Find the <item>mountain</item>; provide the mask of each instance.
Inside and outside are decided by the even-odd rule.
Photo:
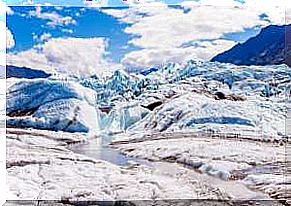
[[[211,61],[215,61],[225,63],[230,63],[238,65],[274,65],[286,63],[287,65],[291,66],[291,57],[290,53],[291,49],[291,25],[287,25],[279,26],[275,25],[271,25],[262,29],[260,33],[256,36],[251,38],[244,43],[239,43],[229,50],[215,56]]]
[[[50,76],[52,76],[51,75],[43,71],[29,68],[25,67],[20,67],[9,65],[7,65],[6,68],[6,77],[9,78],[13,77],[18,78],[25,78],[29,79],[40,78],[46,78]]]

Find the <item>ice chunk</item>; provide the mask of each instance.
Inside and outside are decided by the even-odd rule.
[[[109,116],[103,117],[103,118],[100,124],[102,125],[105,130],[113,132],[113,131],[117,132],[124,131],[128,129],[136,123],[143,119],[149,112],[149,110],[140,106],[139,104],[135,103],[125,103],[123,104],[118,105],[107,115]]]
[[[99,130],[98,117],[98,111],[95,107],[95,98],[96,94],[95,91],[84,87],[75,82],[70,81],[48,80],[22,80],[9,87],[7,97],[7,113],[10,117],[7,121],[7,125],[18,127],[30,127],[40,129],[74,132],[82,132],[97,131]]]
[[[41,80],[37,80],[24,80],[17,83],[8,88],[7,97],[7,113],[16,112],[23,112],[29,110],[35,110],[40,106],[46,103],[61,99],[65,99],[74,98],[86,101],[93,106],[95,103],[96,94],[93,90],[86,88],[75,82],[69,81]]]
[[[24,127],[30,127],[38,129],[42,129],[58,131],[77,132],[95,132],[99,131],[98,118],[96,108],[88,104],[87,102],[76,99],[71,98],[69,99],[63,99],[52,101],[40,106],[31,116],[20,117],[16,117],[8,118],[7,124],[11,126]]]

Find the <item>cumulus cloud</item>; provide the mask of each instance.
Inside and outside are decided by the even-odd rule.
[[[14,37],[13,36],[11,32],[7,27],[6,30],[6,45],[7,49],[13,48],[15,45]]]
[[[102,12],[115,17],[119,19],[120,22],[125,22],[131,24],[138,22],[143,18],[142,14],[138,13],[138,11],[133,9],[103,9]]]
[[[251,28],[259,25],[265,26],[271,23],[260,18],[261,11],[259,11],[254,8],[250,8],[239,2],[231,0],[214,1],[206,0],[201,0],[198,2],[193,1],[181,3],[181,8],[171,7],[159,2],[147,3],[142,6],[133,6],[126,10],[119,10],[111,9],[102,11],[117,18],[121,22],[131,24],[123,30],[134,37],[128,43],[137,47],[141,48],[141,50],[132,52],[125,55],[122,61],[127,67],[139,67],[150,66],[154,64],[164,63],[166,61],[182,61],[189,58],[200,58],[206,60],[223,51],[232,47],[236,42],[228,40],[223,40],[224,34],[229,33],[242,32],[247,28]],[[209,6],[211,3],[216,2],[214,6]],[[223,4],[225,6],[218,6]]]
[[[125,55],[121,63],[129,70],[133,70],[140,69],[148,67],[155,66],[169,62],[177,62],[182,63],[191,59],[203,59],[207,58],[208,59],[212,58],[214,54],[222,52],[234,46],[235,42],[226,40],[217,40],[213,41],[197,42],[195,46],[190,46],[182,48],[159,48],[161,49],[152,48],[144,49],[131,52]]]
[[[217,39],[222,37],[225,33],[232,32],[240,32],[244,30],[244,28],[249,28],[259,24],[264,24],[257,15],[239,8],[220,8],[204,6],[200,6],[186,13],[184,13],[182,9],[166,8],[161,8],[157,13],[144,17],[138,22],[126,28],[124,32],[138,36],[129,42],[136,46],[144,48],[163,47],[178,47],[187,42],[188,42],[206,39]]]
[[[278,24],[280,25],[285,24],[285,10],[288,6],[287,1],[285,0],[267,0],[269,1],[263,0],[245,0],[244,6],[247,8],[252,8],[254,12],[255,12],[258,14],[264,13],[265,14],[269,17],[268,18],[272,24]]]
[[[286,8],[291,8],[290,4],[288,4],[286,0],[267,0],[269,1],[263,0],[244,0],[243,2],[239,2],[234,0],[221,0],[217,1],[209,0],[201,0],[199,1],[186,1],[182,2],[183,7],[184,6],[190,6],[207,5],[223,7],[240,7],[245,9],[246,10],[250,10],[255,14],[259,15],[263,13],[267,15],[269,20],[274,24],[284,24],[285,12],[284,12]]]
[[[291,24],[291,8],[287,8],[286,10],[285,23],[287,24]]]
[[[108,2],[110,1],[107,0],[101,0],[97,1],[85,1],[85,5],[86,4],[90,7],[95,7],[100,8],[98,7],[108,6]]]
[[[242,3],[237,1],[231,0],[221,0],[217,1],[209,0],[202,0],[198,1],[184,1],[180,4],[183,6],[191,6],[189,7],[196,6],[206,6],[204,5],[213,6],[221,6],[228,7],[241,6],[242,4]]]
[[[8,64],[19,66],[24,66],[32,68],[39,69],[52,73],[56,72],[77,75],[86,76],[94,74],[107,75],[115,69],[119,68],[120,65],[116,65],[106,58],[106,53],[107,41],[103,38],[53,38],[42,44],[36,46],[32,49],[13,54],[13,53],[7,54],[7,60]]]
[[[76,24],[76,22],[72,17],[68,16],[62,16],[55,12],[50,12],[52,13],[46,12],[42,12],[41,6],[37,6],[35,10],[34,11],[30,11],[29,14],[30,16],[34,16],[41,19],[48,20],[48,21],[47,25],[52,27],[61,26],[65,26],[71,24]]]
[[[170,7],[160,2],[146,1],[142,1],[142,6],[131,5],[129,9],[118,10],[114,9],[103,10],[103,12],[115,17],[121,22],[131,24],[123,30],[134,37],[127,43],[142,49],[130,52],[124,56],[122,63],[128,67],[145,67],[163,63],[166,61],[183,61],[190,58],[199,58],[207,60],[219,53],[230,48],[236,44],[236,41],[223,40],[225,34],[230,33],[243,32],[245,29],[260,26],[264,27],[270,24],[285,24],[289,19],[287,14],[285,22],[285,10],[286,4],[285,0],[248,0],[241,2],[233,0],[223,0],[215,1],[211,0],[185,1],[180,4],[182,8]],[[262,15],[267,18],[261,18]]]

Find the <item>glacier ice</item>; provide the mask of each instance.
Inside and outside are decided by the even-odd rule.
[[[62,81],[42,79],[38,79],[34,80],[22,80],[14,84],[8,88],[7,95],[7,112],[8,114],[13,112],[29,110],[35,109],[44,104],[50,102],[61,99],[75,98],[81,100],[87,101],[89,104],[94,105],[95,101],[96,95],[94,91],[82,86],[76,82],[68,81]]]
[[[263,66],[238,66],[213,62],[192,60],[185,63],[168,63],[155,68],[144,69],[141,73],[131,73],[121,70],[115,71],[111,77],[100,77],[95,75],[85,79],[79,77],[67,78],[71,81],[66,81],[64,77],[53,76],[46,79],[20,80],[8,88],[7,101],[7,112],[10,116],[8,123],[15,126],[23,124],[23,118],[29,116],[29,121],[24,124],[36,124],[34,120],[45,121],[48,125],[58,117],[64,121],[69,121],[63,117],[67,116],[74,118],[74,107],[68,110],[67,105],[76,105],[80,107],[79,123],[87,128],[93,128],[97,131],[108,131],[113,132],[132,131],[136,132],[189,130],[194,131],[233,132],[243,132],[252,134],[275,135],[285,135],[284,129],[287,110],[290,110],[288,94],[289,96],[291,85],[291,68],[285,65]],[[95,114],[91,117],[85,115],[88,111]],[[64,113],[57,114],[58,109],[63,110],[67,109]],[[60,129],[66,122],[58,123]],[[75,124],[70,131],[77,131]],[[54,107],[55,111],[50,110],[49,107]],[[82,131],[89,131],[83,128]]]
[[[87,103],[87,102],[76,99],[70,98],[68,99],[62,99],[53,101],[40,106],[31,116],[17,117],[7,119],[7,124],[11,126],[24,127],[29,127],[39,129],[43,129],[56,131],[77,132],[99,132],[99,126],[97,120],[97,112],[95,108]]]
[[[54,130],[57,131],[80,132],[99,131],[98,121],[98,110],[95,106],[95,92],[74,82],[66,82],[50,80],[32,80],[24,81],[22,80],[13,85],[8,89],[7,100],[7,115],[8,113],[7,125],[17,127],[30,127],[40,129]]]

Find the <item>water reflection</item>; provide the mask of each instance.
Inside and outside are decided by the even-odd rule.
[[[76,153],[80,154],[96,159],[104,160],[119,166],[124,166],[128,165],[129,161],[133,161],[137,162],[135,158],[128,157],[109,147],[108,145],[111,141],[112,140],[112,136],[108,135],[103,135],[98,138],[93,139],[83,143],[80,143],[69,146],[69,149]]]

